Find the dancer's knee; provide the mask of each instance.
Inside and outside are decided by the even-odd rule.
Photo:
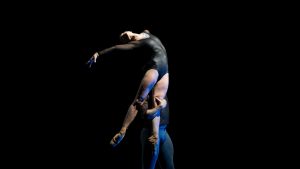
[[[143,114],[145,114],[148,108],[148,106],[147,101],[146,103],[144,99],[140,97],[141,98],[136,99],[133,103],[133,106],[135,106],[139,113],[140,112]]]

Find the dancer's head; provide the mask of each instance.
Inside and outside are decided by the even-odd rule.
[[[130,41],[134,41],[143,39],[148,37],[150,36],[143,32],[141,33],[134,33],[130,31],[126,31],[122,33],[121,32],[120,39],[122,43],[128,43]],[[146,29],[145,32],[149,33],[148,29],[147,31]]]
[[[133,32],[128,31],[124,31],[126,32],[121,33],[120,38],[120,40],[122,43],[126,43],[130,41],[131,40],[131,36],[129,35]]]

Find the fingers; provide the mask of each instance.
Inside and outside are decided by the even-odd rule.
[[[96,63],[97,58],[96,53],[93,57],[93,62]]]
[[[95,64],[99,55],[97,51],[87,62],[86,64],[90,65],[89,66],[90,69],[94,63]]]
[[[89,66],[90,69],[92,66],[95,62],[95,61],[94,57],[93,57],[89,59],[86,64],[90,65]]]
[[[167,101],[165,99],[161,99],[157,97],[155,97],[155,99],[157,103],[157,105],[161,107],[162,108],[166,107]]]
[[[153,143],[153,145],[157,143],[158,139],[158,137],[153,135],[149,137],[148,140],[152,145]]]
[[[91,63],[91,59],[89,59],[86,63],[86,64],[90,64]]]
[[[157,97],[155,97],[155,99],[158,104],[161,103],[161,99],[160,99]]]
[[[161,102],[161,104],[162,108],[166,107],[167,103],[167,102],[164,98]]]
[[[97,51],[93,56],[94,61],[96,64],[96,61],[99,55]]]

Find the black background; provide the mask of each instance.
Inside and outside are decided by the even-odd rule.
[[[14,24],[8,43],[13,44],[6,61],[2,62],[5,71],[6,83],[10,90],[5,97],[9,104],[7,125],[9,149],[7,157],[13,157],[14,164],[28,165],[34,167],[56,166],[90,168],[139,168],[139,120],[133,123],[122,143],[116,149],[111,149],[108,143],[121,126],[123,117],[137,90],[140,75],[135,71],[134,62],[128,63],[128,58],[112,56],[99,61],[95,67],[89,70],[85,64],[95,51],[103,49],[117,43],[119,34],[125,30],[140,31],[147,29],[161,39],[167,49],[169,60],[170,86],[168,94],[170,107],[170,123],[168,130],[174,144],[176,168],[194,168],[195,163],[201,166],[248,166],[259,160],[252,156],[258,141],[252,130],[257,126],[250,121],[258,117],[253,112],[255,101],[252,99],[258,84],[251,79],[256,70],[251,64],[256,61],[251,50],[253,44],[247,40],[254,35],[256,28],[249,17],[240,11],[213,6],[206,10],[194,9],[182,15],[182,8],[169,8],[167,12],[164,6],[157,9],[153,6],[149,9],[125,12],[123,8],[108,8],[107,12],[103,11],[104,6],[85,7],[78,4],[74,6],[59,6],[35,9],[32,13],[20,14],[15,19],[10,19]]]

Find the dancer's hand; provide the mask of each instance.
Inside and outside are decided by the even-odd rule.
[[[160,111],[158,111],[166,107],[167,103],[168,102],[164,99],[160,99],[156,97],[155,96],[156,107],[151,109],[146,109],[145,114],[147,119],[151,120],[157,116],[160,116]]]
[[[99,55],[97,51],[87,62],[87,63],[89,66],[90,69],[94,63],[95,64],[97,59]]]
[[[126,133],[126,129],[125,131],[123,130],[122,130],[116,134],[112,139],[110,142],[110,145],[113,147],[117,146],[122,140],[124,137]]]
[[[155,100],[159,109],[165,108],[167,104],[167,101],[164,99],[160,99],[156,97],[155,96]]]
[[[155,143],[156,145],[158,141],[158,135],[152,134],[148,139],[148,140],[154,147]]]

